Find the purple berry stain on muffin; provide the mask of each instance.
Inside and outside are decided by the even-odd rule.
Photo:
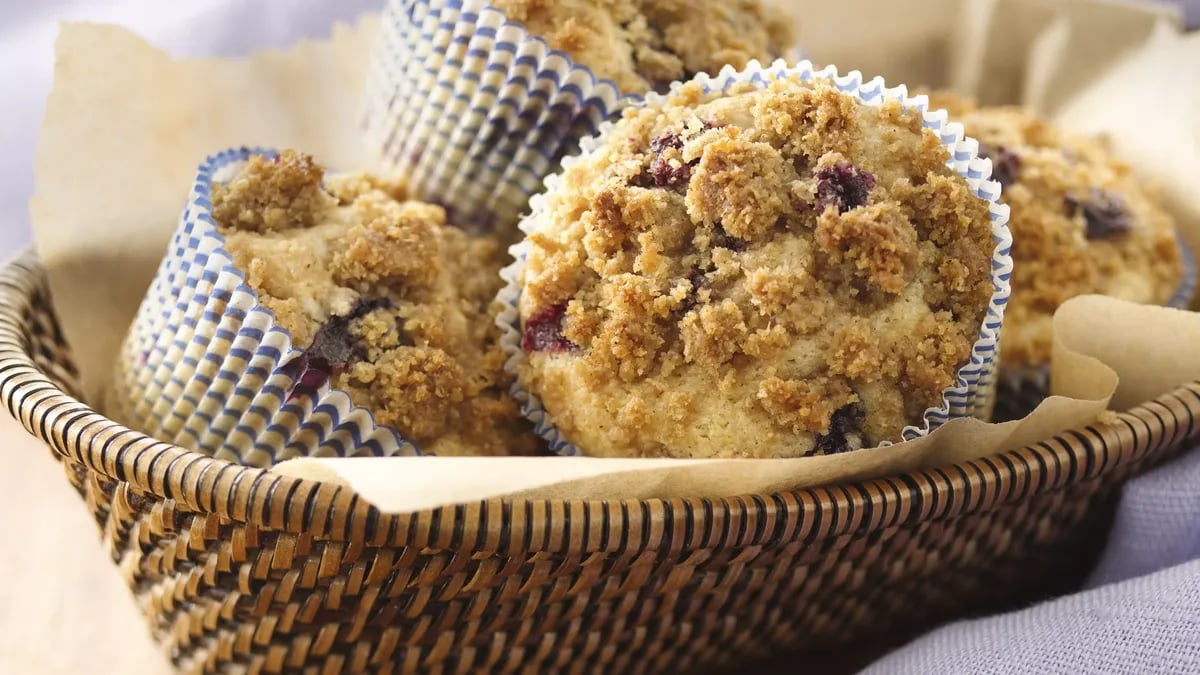
[[[680,150],[683,146],[683,139],[678,133],[668,132],[654,138],[650,142],[652,157],[650,164],[635,180],[635,185],[642,187],[672,187],[686,183],[690,177],[692,167],[678,158],[669,158],[665,156],[669,150]]]
[[[724,248],[734,252],[743,252],[746,248],[746,241],[729,235],[720,223],[715,223],[713,227],[713,232],[710,240],[711,248]]]
[[[842,407],[835,411],[830,420],[828,433],[816,435],[814,450],[815,454],[834,454],[861,449],[863,445],[863,438],[861,432],[861,426],[864,420],[864,411],[859,403],[852,403]]]
[[[287,400],[291,401],[300,396],[313,395],[324,384],[354,363],[365,358],[366,354],[359,340],[350,330],[352,322],[378,309],[385,309],[391,307],[391,301],[385,298],[360,299],[348,314],[330,317],[316,332],[309,347],[303,350],[300,356],[281,367],[294,381]]]
[[[689,180],[691,172],[691,166],[678,161],[665,159],[660,156],[652,160],[648,173],[649,180],[657,187],[671,187],[685,183]]]
[[[992,179],[998,182],[1003,188],[1007,188],[1018,180],[1021,167],[1020,157],[1005,146],[997,146],[993,147],[980,142],[978,153],[980,157],[992,160]]]
[[[541,309],[526,320],[522,336],[521,347],[524,352],[544,352],[555,353],[576,350],[577,346],[571,342],[564,336],[563,331],[566,309],[566,304]]]
[[[684,140],[680,132],[666,132],[652,139],[649,144],[652,157],[649,166],[630,182],[637,187],[652,188],[657,187],[662,188],[683,186],[689,181],[693,167],[699,163],[698,157],[688,162],[683,162],[679,152],[670,153],[671,150],[680,151],[684,145]],[[701,132],[721,126],[705,121],[701,128]]]
[[[822,211],[831,205],[837,206],[839,212],[843,213],[868,203],[870,191],[874,188],[876,181],[873,175],[847,162],[838,162],[820,169],[815,173],[818,180],[817,189],[817,208]]]
[[[1132,221],[1123,201],[1117,194],[1098,188],[1092,188],[1087,199],[1080,199],[1077,195],[1069,193],[1064,197],[1064,204],[1067,214],[1073,216],[1081,212],[1084,218],[1087,239],[1104,239],[1127,232],[1132,228]]]

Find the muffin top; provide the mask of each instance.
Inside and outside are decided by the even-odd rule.
[[[897,102],[867,106],[825,83],[787,79],[766,86],[735,85],[724,94],[707,95],[697,83],[686,84],[663,104],[628,110],[597,147],[569,166],[533,217],[519,308],[525,358],[518,368],[522,384],[538,397],[567,438],[586,454],[602,456],[767,457],[839,452],[898,438],[905,425],[918,423],[968,359],[993,292],[989,266],[994,245],[986,202],[974,196],[963,178],[947,167],[948,153],[916,112],[906,113]]]
[[[1002,201],[1009,205],[1013,260],[1012,293],[1006,312],[1001,352],[1001,366],[1028,366],[1049,363],[1052,350],[1052,315],[1065,300],[1081,294],[1101,294],[1140,303],[1163,304],[1169,300],[1181,283],[1183,270],[1174,222],[1133,175],[1130,168],[1113,157],[1099,140],[1065,133],[1027,109],[1016,107],[977,107],[972,101],[941,91],[931,98],[931,106],[945,107],[965,127],[966,134],[980,141],[980,155],[993,159],[993,178],[1002,184]]]
[[[789,23],[778,9],[757,0],[494,0],[490,3],[504,11],[509,20],[524,24],[532,34],[545,38],[552,49],[566,52],[577,62],[590,68],[598,77],[614,81],[622,92],[638,94],[653,90],[664,91],[672,81],[688,79],[700,71],[714,74],[727,64],[741,69],[753,58],[765,63],[782,56],[793,40]]]
[[[500,246],[488,237],[472,237],[446,223],[443,208],[405,199],[403,183],[363,174],[326,175],[310,156],[288,150],[275,159],[255,157],[246,162],[230,181],[213,183],[213,215],[228,250],[265,307],[274,313],[278,325],[288,330],[303,355],[290,363],[295,381],[293,395],[304,395],[325,383],[348,392],[355,404],[371,409],[377,422],[392,426],[428,454],[522,454],[532,451],[536,441],[508,392],[511,379],[503,370],[503,355],[489,308],[499,287]]]

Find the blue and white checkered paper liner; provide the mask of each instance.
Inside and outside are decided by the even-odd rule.
[[[276,324],[274,315],[259,303],[256,292],[246,284],[243,271],[236,268],[211,215],[211,182],[230,179],[239,165],[254,155],[276,156],[271,150],[239,148],[213,155],[201,164],[177,229],[133,323],[119,357],[114,415],[124,424],[165,441],[244,464],[264,466],[299,456],[415,455],[419,452],[392,428],[377,424],[368,410],[353,405],[348,394],[324,385],[314,394],[287,399],[295,380],[283,368],[300,355],[287,331]]]
[[[590,69],[575,63],[563,52],[552,50],[542,38],[529,34],[522,25],[507,21],[505,13],[481,0],[389,0],[383,12],[380,36],[370,61],[364,95],[362,123],[369,146],[381,155],[385,165],[407,176],[412,197],[446,206],[451,223],[473,231],[512,228],[561,156],[576,147],[577,140],[594,133],[603,121],[641,97],[622,94],[612,81],[598,79]]]
[[[955,384],[943,391],[943,406],[925,410],[922,426],[909,426],[902,430],[903,440],[917,439],[955,417],[988,417],[991,411],[1001,323],[1010,292],[1012,238],[1008,226],[1009,208],[999,202],[1000,184],[990,180],[992,161],[978,157],[978,142],[964,136],[962,125],[948,121],[945,110],[929,111],[927,96],[908,97],[905,86],[887,88],[881,77],[864,82],[858,70],[840,77],[834,65],[818,70],[807,60],[792,66],[782,59],[765,68],[754,61],[741,72],[727,66],[715,78],[704,75],[695,77],[707,93],[721,92],[740,82],[763,86],[782,78],[831,80],[839,90],[870,106],[892,100],[899,101],[905,109],[921,111],[924,127],[935,133],[949,152],[948,166],[964,177],[973,194],[987,202],[995,247],[992,255],[991,278],[994,288],[983,324],[968,361],[957,373]],[[523,241],[509,248],[516,261],[500,272],[506,284],[498,296],[504,308],[495,321],[503,332],[502,345],[509,356],[505,367],[515,375],[526,354],[520,348],[520,319],[518,306],[528,243]],[[512,389],[525,414],[534,424],[536,432],[548,441],[551,449],[562,456],[586,454],[562,435],[540,400],[517,382]],[[531,200],[532,214],[522,221],[520,227],[527,235],[544,229],[545,201],[543,192]],[[568,168],[599,146],[615,122],[604,123],[598,135],[581,140],[582,154],[563,159],[562,168]],[[661,106],[667,97],[650,93],[638,106]],[[561,172],[546,178],[546,194],[559,188]]]
[[[1018,411],[1026,414],[1036,408],[1038,404],[1050,394],[1050,365],[1029,365],[1006,368],[1002,362],[999,369],[996,395],[1010,413]],[[1182,277],[1178,287],[1164,305],[1171,308],[1188,309],[1197,287],[1197,262],[1194,254],[1184,237],[1180,234],[1176,237],[1180,249],[1182,265]]]

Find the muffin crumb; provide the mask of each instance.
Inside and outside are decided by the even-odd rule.
[[[1127,165],[1114,158],[1099,140],[1065,132],[1028,110],[1014,106],[982,107],[943,92],[935,99],[948,104],[968,135],[980,141],[982,151],[993,160],[993,177],[1004,185],[1001,200],[1011,207],[1010,223],[1013,239],[1012,295],[1006,310],[1004,336],[1001,345],[1001,369],[1048,365],[1052,350],[1052,315],[1069,298],[1083,294],[1102,294],[1138,303],[1162,304],[1168,301],[1182,282],[1183,266],[1174,220],[1139,182]],[[958,273],[947,268],[947,283]]]
[[[539,230],[529,237],[519,305],[523,331],[541,335],[546,315],[563,316],[562,332],[571,349],[538,349],[532,340],[518,366],[521,384],[538,396],[560,430],[587,454],[602,456],[779,457],[842,452],[893,439],[935,406],[969,357],[992,295],[991,258],[994,245],[987,206],[947,164],[947,151],[919,117],[896,105],[866,106],[828,84],[782,79],[766,86],[736,85],[719,94],[706,94],[694,83],[681,87],[661,106],[628,110],[599,147],[565,170],[559,189],[547,195]],[[686,413],[664,409],[665,391],[687,399]]]
[[[673,81],[690,79],[699,72],[716,73],[727,64],[741,69],[754,59],[766,64],[783,55],[793,42],[792,19],[776,4],[759,0],[613,0],[598,3],[591,0],[493,0],[492,4],[504,12],[509,20],[523,24],[532,34],[546,39],[551,48],[567,52],[575,61],[590,68],[598,77],[612,81],[625,93],[664,92]]]
[[[252,157],[230,181],[213,183],[213,216],[231,254],[263,305],[273,312],[278,325],[288,330],[301,354],[283,367],[295,380],[289,398],[314,395],[325,385],[347,391],[355,404],[370,409],[378,423],[392,426],[427,454],[531,454],[537,444],[508,389],[512,379],[504,371],[498,331],[490,319],[502,258],[499,243],[487,237],[473,237],[448,225],[442,207],[404,200],[403,183],[359,174],[326,175],[310,156],[287,149],[277,158]]]

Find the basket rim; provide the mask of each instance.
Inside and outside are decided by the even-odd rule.
[[[1200,433],[1200,381],[1190,383],[1118,415],[1116,424],[1086,426],[1020,449],[967,462],[871,480],[736,497],[586,501],[493,499],[403,515],[383,514],[343,486],[239,465],[153,439],[112,421],[60,387],[33,361],[29,316],[41,303],[50,305],[44,271],[31,246],[0,267],[0,395],[10,414],[58,456],[80,463],[104,478],[128,483],[130,489],[174,501],[185,510],[279,532],[362,545],[418,546],[427,549],[465,549],[477,552],[534,551],[571,554],[633,549],[675,553],[704,548],[741,548],[798,540],[808,543],[851,535],[861,536],[890,527],[957,518],[1105,477],[1138,461],[1177,448]]]

